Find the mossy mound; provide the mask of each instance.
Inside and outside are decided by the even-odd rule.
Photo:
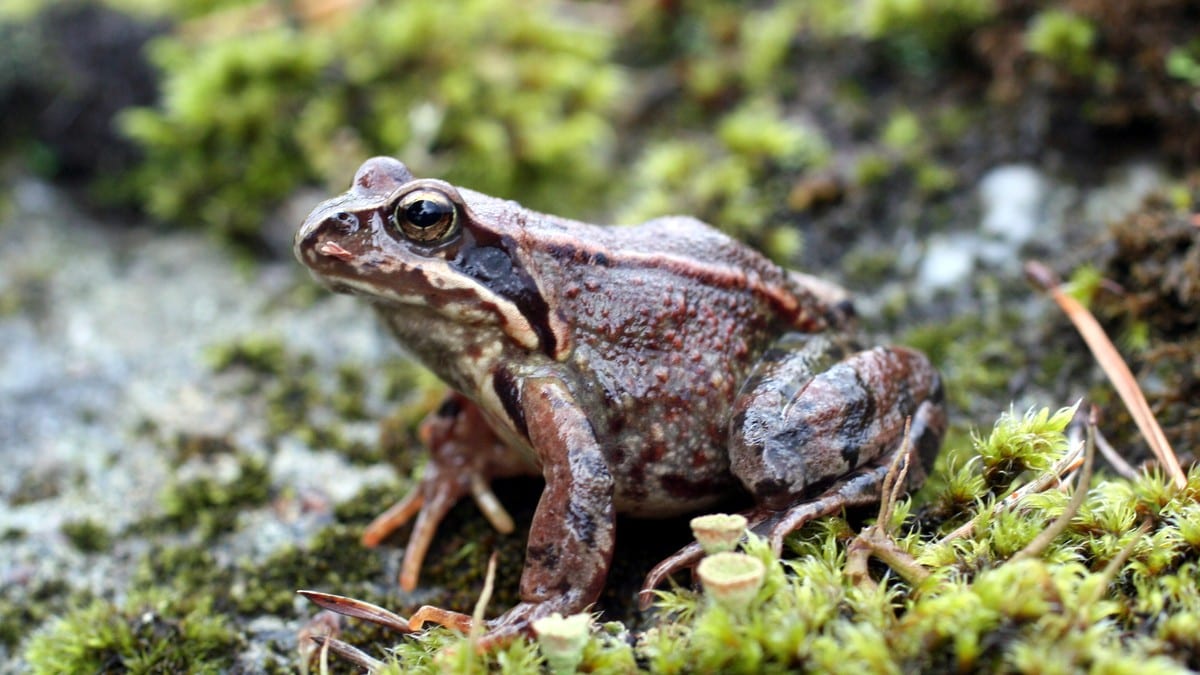
[[[583,654],[579,672],[929,672],[947,670],[962,672],[1184,672],[1200,663],[1200,643],[1194,629],[1200,622],[1200,471],[1193,470],[1183,491],[1153,472],[1134,480],[1106,479],[1091,488],[1063,533],[1031,557],[1016,555],[1068,509],[1069,492],[1052,489],[1013,501],[1008,494],[1058,461],[1068,449],[1067,428],[1073,409],[1004,415],[989,434],[976,436],[968,447],[954,447],[918,500],[898,502],[886,527],[897,554],[910,562],[892,569],[873,564],[866,579],[849,572],[856,530],[842,517],[815,522],[794,536],[782,563],[760,539],[751,537],[742,547],[766,565],[761,588],[747,609],[726,606],[689,589],[659,593],[654,628],[634,635],[616,623],[594,628]],[[401,638],[393,655],[393,672],[458,672],[489,668],[511,673],[543,672],[536,642],[522,640],[496,653],[479,657],[463,643],[467,638],[439,629],[418,640]],[[970,520],[974,527],[964,536],[946,536]]]

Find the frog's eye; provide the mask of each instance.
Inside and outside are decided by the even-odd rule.
[[[396,224],[405,236],[415,241],[425,243],[433,242],[446,237],[454,231],[457,220],[457,209],[455,203],[444,193],[436,190],[426,189],[412,192],[399,201],[395,209],[394,218]]]

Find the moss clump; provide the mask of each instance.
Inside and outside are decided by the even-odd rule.
[[[411,396],[413,388],[423,380],[415,373],[419,368],[406,360],[397,359],[380,366],[386,377],[381,381],[367,376],[359,365],[342,363],[327,377],[323,377],[312,354],[289,351],[277,335],[252,335],[210,347],[208,353],[209,365],[214,371],[238,375],[240,379],[231,380],[245,394],[260,394],[265,401],[264,417],[271,436],[293,435],[311,447],[333,449],[355,464],[371,464],[382,460],[388,444],[365,440],[361,434],[347,428],[348,424],[372,419],[379,413],[371,409],[373,402],[377,409],[379,400]],[[206,457],[235,450],[226,438],[201,436],[175,439],[181,460],[197,455]],[[415,400],[423,400],[423,395],[416,395]]]
[[[1026,31],[1025,40],[1026,46],[1029,51],[1065,68],[1074,73],[1080,74],[1088,72],[1095,64],[1095,55],[1093,50],[1096,40],[1096,27],[1085,18],[1071,12],[1058,9],[1047,9],[1036,15],[1031,21]]]
[[[285,374],[290,364],[284,341],[277,335],[250,335],[225,344],[215,345],[208,349],[206,355],[209,366],[214,372],[224,372],[236,367],[244,368],[261,375],[278,377]]]
[[[263,206],[278,202],[303,182],[321,178],[331,185],[346,186],[360,160],[371,154],[402,154],[417,175],[432,174],[497,195],[520,196],[531,204],[567,209],[569,204],[592,204],[605,187],[613,134],[608,122],[621,82],[620,72],[606,60],[612,37],[568,20],[543,2],[531,3],[518,12],[499,0],[385,2],[368,12],[350,12],[320,26],[280,25],[197,46],[179,38],[157,42],[153,58],[166,75],[161,105],[126,112],[123,127],[147,154],[138,179],[149,212],[164,220],[204,224],[235,237],[255,239],[261,226]]]
[[[1180,46],[1174,48],[1167,54],[1165,64],[1167,72],[1170,76],[1183,81],[1194,87],[1200,87],[1200,37]]]
[[[210,539],[220,534],[235,529],[238,512],[245,508],[264,504],[270,496],[270,475],[266,461],[247,455],[238,458],[236,475],[227,481],[206,477],[201,477],[188,481],[175,483],[167,487],[160,496],[166,523],[183,530],[198,528],[204,538]]]
[[[770,239],[772,230],[763,227],[772,221],[792,186],[785,177],[772,181],[767,177],[823,166],[829,155],[828,145],[820,131],[804,123],[784,118],[778,106],[769,100],[757,100],[734,110],[720,120],[715,141],[695,138],[665,140],[651,145],[634,167],[636,191],[629,205],[619,217],[622,222],[635,222],[662,215],[688,213],[715,224],[742,237],[762,241]],[[789,256],[797,251],[783,250]],[[795,241],[788,248],[799,248]]]
[[[78,593],[73,594],[64,581],[58,580],[50,580],[26,585],[11,583],[0,588],[0,646],[11,651],[46,619],[64,612],[72,603],[85,602],[83,595]]]
[[[1195,4],[1184,0],[1167,0],[1151,4],[1121,2],[1117,0],[1062,0],[1047,6],[1016,2],[999,2],[996,19],[978,28],[974,44],[979,58],[992,69],[990,88],[995,100],[1039,100],[1049,104],[1047,141],[1051,144],[1080,137],[1080,131],[1102,131],[1105,138],[1124,132],[1158,137],[1164,154],[1193,161],[1200,156],[1200,135],[1194,123],[1195,109],[1191,102],[1194,92],[1189,65],[1195,53]]]
[[[926,353],[943,374],[951,409],[964,413],[970,419],[986,410],[1000,408],[1010,399],[1009,384],[1014,372],[1019,372],[1028,365],[1030,354],[1015,343],[1007,329],[1021,321],[1022,317],[1014,310],[985,311],[983,317],[967,315],[947,321],[910,328],[898,341]]]
[[[95,553],[107,551],[112,546],[113,540],[112,533],[104,524],[93,519],[83,519],[64,522],[60,527],[63,533],[79,551],[86,553]]]
[[[101,599],[69,613],[32,638],[25,652],[25,657],[33,673],[100,672],[148,672],[216,673],[226,671],[233,663],[239,641],[236,634],[222,617],[213,614],[204,602],[189,607],[187,601],[147,597],[120,607]]]
[[[971,30],[992,18],[998,9],[994,0],[869,0],[861,4],[858,24],[863,36],[885,43],[907,68],[926,71],[944,59],[954,48],[962,43]]]
[[[389,588],[391,581],[383,578],[383,568],[380,554],[361,545],[361,528],[335,524],[322,529],[308,545],[284,547],[261,564],[242,567],[241,574],[246,581],[244,590],[233,599],[238,612],[247,613],[291,614],[297,599],[295,591],[301,589],[335,590],[340,593],[364,593],[369,601],[387,603],[386,599],[379,595],[377,583]]]

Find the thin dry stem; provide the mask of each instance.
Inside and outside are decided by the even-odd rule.
[[[1049,268],[1039,262],[1029,262],[1026,266],[1026,272],[1030,279],[1047,291],[1074,325],[1092,352],[1096,360],[1118,393],[1150,448],[1170,476],[1178,489],[1186,488],[1187,480],[1175,454],[1155,418],[1133,374],[1093,315],[1079,302],[1062,291],[1058,280]]]
[[[384,662],[374,658],[350,644],[334,638],[314,635],[311,639],[317,642],[322,648],[331,651],[339,656],[356,664],[372,673],[384,668]]]
[[[876,522],[859,533],[849,546],[844,572],[853,583],[861,587],[874,587],[877,583],[869,576],[868,563],[871,556],[878,558],[915,588],[932,574],[910,554],[897,545],[892,534],[890,525],[897,501],[902,493],[909,466],[911,449],[910,428],[911,418],[905,420],[903,445],[892,462],[882,484],[880,509]]]
[[[888,471],[885,475],[881,491],[881,498],[879,514],[876,521],[876,525],[881,525],[890,532],[889,524],[893,515],[896,503],[903,491],[903,486],[908,473],[911,448],[910,430],[911,426],[911,417],[906,417],[903,432],[903,442],[899,451],[892,461]]]
[[[1096,410],[1093,408],[1088,421],[1085,457],[1083,467],[1076,484],[1075,491],[1067,506],[1056,520],[1023,548],[1010,558],[1010,562],[1040,556],[1055,539],[1065,531],[1085,500],[1090,486],[1096,446],[1095,439],[1095,426]]]
[[[1084,443],[1077,443],[1052,467],[998,502],[992,510],[996,513],[1013,508],[1029,495],[1044,491],[1055,485],[1062,485],[1064,478],[1083,463]],[[939,545],[972,534],[978,522],[988,514],[981,512],[972,519],[944,537],[938,543]]]
[[[484,613],[493,593],[496,573],[498,555],[494,550],[489,559],[485,575],[485,581],[479,597],[473,611],[468,639],[469,646],[476,651],[482,651],[479,643],[484,631]]]
[[[1127,479],[1134,480],[1138,478],[1138,472],[1117,452],[1100,431],[1096,429],[1096,439],[1097,448],[1105,459],[1117,474]]]

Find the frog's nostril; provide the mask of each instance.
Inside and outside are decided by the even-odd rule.
[[[342,211],[335,214],[332,219],[338,229],[345,233],[352,233],[358,228],[359,221],[356,215]]]

